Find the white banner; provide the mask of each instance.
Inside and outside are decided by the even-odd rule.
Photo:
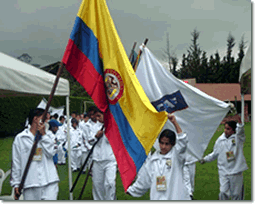
[[[49,111],[51,116],[55,114],[56,113],[57,113],[59,117],[63,115],[64,115],[64,107],[66,106],[62,106],[57,108],[50,106]],[[37,107],[38,108],[40,108],[45,109],[47,105],[47,100],[44,98],[43,98]]]
[[[186,132],[189,140],[187,152],[190,158],[186,161],[196,161],[202,158],[205,151],[211,138],[217,129],[220,123],[224,118],[230,109],[230,105],[208,95],[194,87],[178,79],[163,67],[150,51],[145,47],[141,56],[141,59],[136,72],[136,75],[146,94],[155,108],[159,111],[166,111],[174,114],[183,131]],[[162,131],[167,128],[175,131],[174,127],[168,119]],[[158,140],[155,141],[154,147],[159,150]]]

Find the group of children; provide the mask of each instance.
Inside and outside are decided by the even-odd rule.
[[[64,149],[67,149],[66,130],[67,132],[67,124],[61,117],[59,122],[55,119],[48,120],[49,130],[45,132],[45,124],[40,122],[43,111],[43,109],[35,109],[29,116],[29,127],[15,137],[12,150],[12,171],[10,183],[15,189],[15,197],[17,200],[19,195],[18,188],[37,130],[43,135],[39,143],[35,154],[26,180],[24,186],[23,194],[25,200],[57,200],[59,178],[52,158],[57,154],[58,164],[65,164],[65,154]],[[150,189],[150,200],[192,200],[191,192],[187,187],[185,179],[185,168],[187,168],[185,162],[187,159],[186,150],[188,142],[188,133],[183,132],[174,115],[169,113],[167,116],[174,126],[176,131],[167,129],[163,130],[158,138],[160,150],[156,151],[146,160],[133,184],[128,188],[126,193],[135,197],[140,197]],[[96,106],[91,106],[88,111],[88,114],[81,119],[74,113],[71,114],[70,125],[71,167],[73,172],[79,170],[90,152],[92,146],[97,142],[90,158],[87,164],[82,171],[84,172],[92,165],[92,177],[93,187],[92,191],[94,200],[116,200],[116,181],[117,163],[111,147],[107,138],[104,133],[104,115]],[[202,164],[218,159],[218,164],[220,187],[219,200],[226,200],[231,199],[236,200],[240,200],[244,199],[243,172],[248,168],[243,153],[243,144],[245,140],[244,128],[239,115],[237,124],[233,121],[227,122],[225,125],[224,133],[219,137],[214,146],[214,151],[199,161]],[[190,182],[194,185],[194,181]]]
[[[66,151],[68,146],[67,133],[67,122],[62,115],[59,119],[55,113],[52,117],[48,112],[45,123],[41,122],[44,109],[36,108],[29,113],[29,123],[25,129],[15,137],[12,149],[12,169],[10,181],[11,186],[15,188],[15,199],[18,199],[20,194],[18,189],[35,137],[38,130],[43,138],[38,141],[36,152],[31,163],[27,177],[24,184],[23,191],[24,200],[56,200],[58,193],[58,185],[59,179],[56,168],[57,164],[61,165],[66,163]],[[94,143],[97,142],[93,152],[82,172],[85,173],[86,169],[93,165],[92,173],[95,175],[92,177],[93,187],[93,196],[94,200],[112,200],[116,199],[116,177],[117,165],[116,160],[108,140],[104,134],[103,127],[103,114],[95,105],[88,108],[88,113],[81,116],[73,112],[70,119],[70,145],[71,167],[73,172],[80,170],[88,155]]]

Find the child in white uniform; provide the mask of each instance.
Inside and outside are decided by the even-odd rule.
[[[39,141],[37,147],[36,152],[31,163],[26,179],[24,183],[23,192],[24,200],[57,200],[57,197],[59,189],[58,185],[59,179],[56,168],[53,162],[53,156],[56,152],[56,149],[54,149],[54,138],[50,135],[45,133],[45,125],[40,122],[44,111],[43,109],[38,108],[31,111],[29,116],[29,120],[30,128],[28,128],[23,131],[16,136],[12,148],[12,162],[11,177],[10,182],[11,186],[15,188],[15,193],[14,198],[17,200],[19,196],[18,188],[20,184],[22,176],[26,166],[28,158],[34,142],[37,130],[41,132],[42,137]]]
[[[150,189],[150,200],[191,200],[188,193],[183,180],[183,168],[185,160],[185,153],[188,141],[185,133],[183,133],[179,125],[176,120],[174,115],[168,113],[168,117],[175,127],[176,131],[178,135],[177,140],[175,134],[172,130],[167,129],[162,132],[159,137],[159,141],[160,151],[156,151],[146,162],[144,166],[139,173],[138,177],[134,184],[127,189],[127,193],[135,197],[140,197]]]
[[[238,116],[238,124],[234,121],[229,121],[225,123],[225,127],[224,132],[216,141],[214,147],[213,152],[203,158],[200,162],[202,164],[213,161],[217,158],[217,162],[219,177],[220,187],[219,200],[229,200],[230,198],[233,200],[243,200],[244,198],[243,176],[242,172],[248,169],[245,158],[243,154],[243,144],[245,141],[244,126],[239,115]]]
[[[117,163],[113,151],[109,142],[102,129],[101,128],[104,122],[104,116],[102,112],[97,108],[94,113],[98,121],[101,125],[94,134],[93,140],[89,140],[96,142],[100,137],[100,139],[94,148],[92,157],[93,167],[92,166],[93,178],[92,176],[93,187],[92,191],[94,200],[116,200],[116,181]]]
[[[81,130],[79,129],[78,124],[78,120],[74,118],[72,118],[71,121],[70,137],[71,151],[71,167],[73,172],[76,172],[80,167],[81,161],[80,161],[82,153],[81,147],[82,143],[82,134],[83,134]]]

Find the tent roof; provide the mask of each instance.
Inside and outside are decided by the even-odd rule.
[[[0,97],[13,96],[36,95],[50,95],[56,76],[24,62],[0,52]],[[63,96],[69,96],[69,81],[65,79],[60,78],[54,95]]]

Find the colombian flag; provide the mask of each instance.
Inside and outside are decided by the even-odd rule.
[[[69,40],[62,60],[68,70],[85,89],[92,98],[99,109],[104,112],[105,124],[105,133],[110,143],[116,158],[122,181],[125,191],[129,187],[146,158],[158,135],[167,120],[167,112],[157,112],[145,94],[139,82],[131,65],[118,35],[107,6],[105,0],[83,0],[79,9],[71,35]]]

